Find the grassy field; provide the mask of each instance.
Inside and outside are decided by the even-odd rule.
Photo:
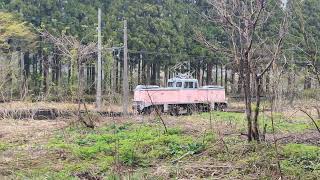
[[[60,119],[52,121],[0,120],[1,129],[0,134],[0,179],[203,179],[278,179],[281,175],[287,179],[318,179],[320,172],[320,138],[311,122],[305,117],[298,115],[288,117],[284,114],[275,114],[275,132],[273,136],[270,117],[267,113],[261,115],[260,127],[266,126],[265,142],[258,143],[248,143],[244,135],[246,128],[246,122],[242,113],[220,112],[212,112],[178,117],[162,116],[169,130],[165,133],[164,128],[157,117],[149,116],[140,116],[128,118],[102,118],[94,130],[83,127],[72,120]],[[274,137],[278,143],[278,156],[275,150]],[[278,159],[281,169],[281,173],[278,167]]]

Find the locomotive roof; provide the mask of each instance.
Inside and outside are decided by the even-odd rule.
[[[198,80],[197,79],[189,78],[184,78],[174,77],[176,78],[172,78],[167,81],[170,82],[183,81],[187,81],[198,82]]]

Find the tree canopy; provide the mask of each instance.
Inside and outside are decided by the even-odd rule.
[[[0,48],[3,50],[7,50],[13,45],[16,43],[30,44],[34,40],[35,36],[33,32],[29,26],[28,27],[28,23],[23,21],[19,19],[17,15],[10,13],[4,12],[0,12]]]

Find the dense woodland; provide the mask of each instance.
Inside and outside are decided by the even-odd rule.
[[[215,13],[209,2],[202,0],[193,1],[185,0],[151,1],[110,1],[106,2],[98,1],[52,1],[48,0],[36,2],[32,1],[17,1],[1,0],[1,72],[2,101],[13,99],[56,100],[65,100],[67,96],[71,100],[76,90],[76,80],[77,76],[72,58],[63,56],[56,47],[42,37],[38,32],[45,30],[56,36],[67,35],[73,36],[84,44],[97,41],[97,10],[99,6],[102,10],[103,60],[103,87],[105,96],[111,92],[121,93],[123,57],[123,49],[117,47],[123,46],[123,20],[128,19],[129,73],[129,79],[130,89],[133,90],[137,84],[150,84],[165,85],[166,79],[172,76],[172,71],[177,71],[173,66],[182,61],[190,65],[190,70],[202,85],[213,84],[225,86],[228,93],[238,97],[243,91],[239,67],[235,62],[235,58],[218,49],[206,46],[201,40],[204,36],[207,42],[218,42],[222,46],[226,47],[230,45],[227,31],[217,23],[213,23],[207,18]],[[318,33],[320,13],[319,3],[315,0],[304,1],[292,0],[285,5],[275,0],[267,2],[269,17],[261,28],[260,37],[268,37],[268,42],[276,41],[282,16],[287,12],[288,16],[288,32],[281,47],[281,57],[274,63],[273,68],[283,69],[281,92],[293,98],[294,94],[298,94],[304,90],[319,87],[320,82],[318,57],[319,33]],[[84,63],[81,78],[85,79],[85,93],[92,96],[95,92],[96,57],[92,56]],[[270,92],[270,72],[263,79],[263,92]]]

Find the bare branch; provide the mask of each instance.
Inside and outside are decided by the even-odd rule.
[[[301,111],[304,113],[310,118],[317,129],[317,130],[320,134],[320,129],[315,120],[308,112],[300,108],[300,112]]]

